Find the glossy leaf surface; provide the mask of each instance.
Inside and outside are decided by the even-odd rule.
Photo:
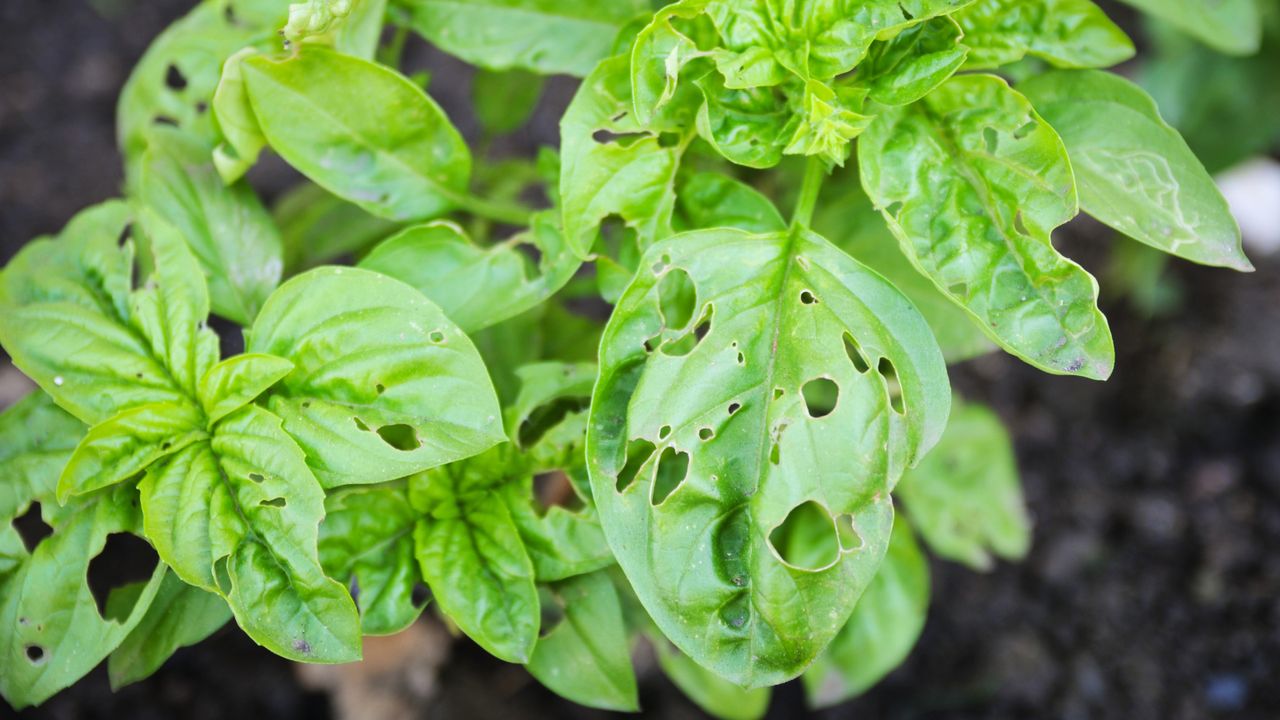
[[[1101,68],[1110,67],[1131,58],[1134,53],[1133,43],[1092,0],[979,0],[954,16],[964,32],[964,44],[971,49],[965,66],[971,69],[985,69],[1010,64],[1030,55],[1062,68]]]
[[[224,600],[216,595],[184,583],[173,572],[166,572],[160,587],[142,619],[108,658],[109,679],[113,690],[149,677],[179,649],[201,642],[226,624],[231,618],[231,612]],[[112,593],[107,603],[127,602],[143,587],[134,585]]]

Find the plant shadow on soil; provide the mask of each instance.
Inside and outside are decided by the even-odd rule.
[[[968,398],[991,404],[1012,429],[1036,531],[1029,560],[984,575],[933,561],[933,601],[924,635],[907,663],[862,699],[816,715],[825,718],[1280,718],[1280,451],[1280,258],[1258,259],[1258,273],[1245,275],[1175,263],[1170,274],[1183,292],[1181,307],[1162,319],[1147,320],[1104,290],[1103,303],[1118,341],[1117,373],[1108,384],[1049,377],[1000,354],[964,364],[952,372],[957,389]],[[122,174],[113,136],[114,100],[130,68],[153,37],[190,4],[171,0],[12,0],[0,8],[0,21],[12,31],[0,57],[0,248],[6,261],[29,237],[56,231],[77,209],[118,194]],[[19,714],[27,718],[326,718],[333,714],[327,697],[300,687],[290,666],[228,627],[200,646],[183,650],[151,679],[112,695],[103,668],[42,706]],[[440,694],[422,716],[520,719],[603,716],[554,698],[518,668],[492,660],[471,645],[458,644],[441,680]],[[1098,225],[1082,221],[1059,235],[1061,248],[1101,275],[1114,240]],[[701,716],[654,672],[640,679],[646,715],[667,718]],[[441,55],[418,48],[415,62],[448,67],[432,90],[456,116],[466,98],[465,73]],[[554,103],[509,142],[513,149],[556,142]],[[770,717],[803,717],[802,694],[794,684],[777,691]],[[259,176],[269,194],[291,176],[270,167]]]

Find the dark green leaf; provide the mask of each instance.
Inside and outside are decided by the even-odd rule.
[[[115,690],[150,676],[178,649],[196,644],[214,633],[231,619],[231,611],[221,597],[182,582],[175,574],[166,571],[160,587],[142,619],[107,659],[111,688]],[[113,591],[107,605],[130,600],[121,591]],[[130,595],[139,591],[139,586],[127,586],[126,591]]]

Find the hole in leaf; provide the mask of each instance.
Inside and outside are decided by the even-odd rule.
[[[194,106],[194,108],[197,114],[204,114],[208,109],[208,104],[203,101],[197,101]]]
[[[1014,220],[1014,227],[1017,232],[1025,236],[1029,236],[1030,232],[1025,224],[1023,214],[1021,210],[1020,210],[1015,213]]]
[[[742,407],[740,403],[734,402],[728,406],[727,413],[731,416],[737,413]]]
[[[422,444],[415,429],[411,426],[406,424],[393,424],[380,427],[376,432],[385,443],[397,450],[406,452],[418,449]]]
[[[1030,120],[1013,132],[1013,136],[1015,139],[1020,140],[1024,139],[1034,132],[1038,126],[1034,120]]]
[[[815,419],[827,416],[834,410],[839,398],[839,386],[832,380],[828,378],[817,378],[806,383],[802,388],[802,394],[808,414]]]
[[[842,551],[849,551],[858,549],[862,547],[864,543],[854,524],[854,518],[852,514],[842,514],[835,517],[835,522],[838,540]]]
[[[784,389],[779,387],[775,387],[773,393],[773,400],[775,401],[779,400],[783,397],[785,393]]]
[[[811,570],[816,570],[829,566],[839,558],[840,546],[832,518],[822,506],[813,501],[808,501],[792,509],[783,523],[770,533],[769,542],[784,562],[794,567]]]
[[[770,454],[770,463],[776,466],[780,464],[780,442],[776,441],[772,443]]]
[[[885,212],[891,217],[898,218],[901,212],[904,207],[904,203],[897,201],[892,203],[885,208]]]
[[[437,331],[432,331],[429,335],[429,339],[434,343],[438,344],[444,342],[445,336],[442,331],[435,330]]]
[[[180,91],[186,88],[188,83],[185,76],[175,64],[170,64],[166,70],[165,83],[168,88],[175,91]]]
[[[659,281],[658,290],[659,309],[665,326],[670,329],[676,330],[686,327],[692,318],[696,304],[696,288],[689,274],[683,268],[674,268],[665,274]]]
[[[710,331],[714,309],[714,305],[708,304],[704,309],[699,321],[692,331],[687,333],[678,339],[669,342],[663,345],[661,350],[664,355],[676,357],[682,357],[688,355],[706,336]]]
[[[53,533],[53,529],[43,521],[40,503],[33,502],[25,513],[13,521],[13,525],[23,542],[28,552],[33,552],[38,544]]]
[[[630,442],[627,447],[625,465],[618,475],[616,482],[616,491],[622,492],[632,485],[639,471],[655,452],[656,448],[654,444],[644,439],[637,439]]]
[[[959,283],[948,286],[947,290],[949,294],[963,298],[968,298],[968,287],[966,283]]]
[[[683,483],[688,473],[690,458],[689,454],[685,452],[677,452],[673,447],[666,447],[659,458],[654,482],[651,492],[651,504],[656,506],[660,504]]]
[[[151,545],[143,539],[129,533],[114,533],[107,536],[103,550],[89,562],[87,573],[87,583],[101,616],[109,620],[118,620],[126,618],[133,605],[132,601],[126,604],[128,608],[110,608],[114,612],[108,613],[108,599],[113,589],[148,580],[154,572],[159,559]]]
[[[545,515],[546,511],[554,507],[561,507],[571,511],[581,509],[583,504],[574,489],[573,484],[565,472],[557,470],[552,472],[542,473],[535,475],[532,482],[534,498],[540,510],[540,514]]]
[[[986,150],[988,154],[995,154],[999,146],[999,134],[993,127],[987,127],[983,129],[983,137]]]
[[[25,646],[25,654],[29,662],[35,665],[42,665],[46,658],[46,653],[42,646],[33,644]]]
[[[224,556],[215,561],[214,566],[214,579],[221,593],[225,595],[233,592],[233,587],[228,570],[229,556]]]
[[[126,223],[121,230],[117,240],[117,245],[121,247],[125,246],[133,234],[133,223]]]
[[[370,427],[361,420],[361,418],[353,416],[353,421],[356,426],[359,430],[367,432],[371,431]]]
[[[854,366],[856,371],[860,373],[866,373],[870,368],[860,346],[856,340],[847,331],[843,336],[844,347],[847,355]]]
[[[712,428],[708,427],[700,428],[698,435],[700,440],[706,441],[710,440],[715,437],[715,432]]]
[[[741,352],[737,352],[737,363],[740,365],[745,365],[745,355]]]
[[[377,383],[375,386],[375,390],[376,394],[381,395],[385,393],[386,387],[381,383]]]
[[[900,384],[894,364],[887,357],[882,357],[878,364],[877,371],[885,380],[891,406],[896,413],[903,414],[905,410]]]
[[[178,127],[179,125],[178,121],[173,117],[164,115],[158,115],[153,118],[153,124],[165,126]]]
[[[411,601],[415,607],[423,607],[429,603],[432,596],[429,588],[425,583],[419,582],[414,585],[411,594]]]
[[[812,305],[817,303],[817,299],[812,292],[808,290],[803,290],[800,295],[800,300],[803,305]]]
[[[618,133],[605,129],[601,129],[594,132],[592,136],[594,141],[602,145],[615,143],[625,147],[650,136],[646,133],[640,132]]]
[[[265,507],[283,508],[287,506],[287,500],[283,497],[277,497],[271,499],[260,501],[259,505]]]
[[[517,433],[517,438],[521,447],[528,447],[535,443],[550,430],[560,423],[571,413],[585,411],[589,407],[590,399],[582,396],[577,398],[560,398],[546,405],[540,406],[533,411],[521,424]]]
[[[664,425],[659,429],[658,436],[659,440],[664,440],[670,435],[671,431],[671,427],[668,425]]]

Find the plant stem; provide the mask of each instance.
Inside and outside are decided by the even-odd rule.
[[[808,226],[811,222],[822,187],[828,174],[825,164],[821,159],[815,156],[810,156],[807,161],[803,182],[800,193],[792,218],[792,225],[799,225]]]

